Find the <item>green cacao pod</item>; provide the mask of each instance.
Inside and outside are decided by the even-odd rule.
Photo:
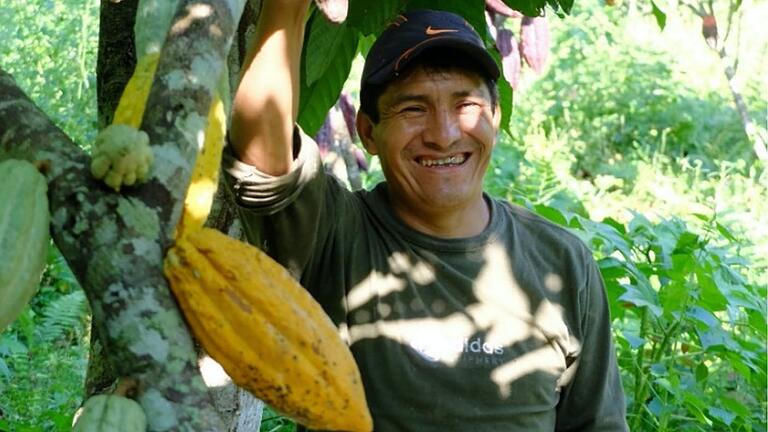
[[[73,427],[73,432],[145,432],[147,428],[147,421],[143,410],[139,404],[133,400],[122,396],[114,395],[97,395],[88,399],[84,405],[81,413]]]
[[[0,162],[0,300],[0,332],[17,317],[37,290],[46,263],[49,240],[49,223],[50,219],[47,196],[47,183],[45,177],[29,162],[13,159]]]

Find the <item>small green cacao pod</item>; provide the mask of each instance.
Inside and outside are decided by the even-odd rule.
[[[143,410],[139,404],[135,401],[119,395],[97,395],[88,399],[84,405],[80,414],[73,427],[73,432],[145,432],[147,428],[147,421]]]
[[[48,206],[46,178],[39,172],[33,164],[22,160],[11,159],[0,162],[0,331],[17,318],[37,290],[46,263],[48,246],[50,237],[49,228],[50,217]]]

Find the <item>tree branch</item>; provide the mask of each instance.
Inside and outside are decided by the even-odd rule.
[[[201,146],[211,96],[225,59],[244,0],[182,1],[165,44],[147,106],[142,127],[150,136],[156,161],[151,181],[139,188],[116,195],[92,179],[89,170],[90,159],[31,102],[16,85],[11,76],[0,69],[0,159],[17,158],[40,162],[48,179],[53,238],[87,294],[93,314],[93,321],[105,351],[120,376],[134,378],[139,384],[137,398],[147,414],[150,430],[222,430],[221,424],[210,401],[206,386],[199,374],[193,344],[162,273],[162,258],[173,237],[173,231],[180,215],[192,165]]]

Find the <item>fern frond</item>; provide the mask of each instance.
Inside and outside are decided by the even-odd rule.
[[[84,329],[85,318],[87,311],[87,302],[84,294],[82,290],[77,290],[65,295],[64,295],[53,301],[44,309],[42,322],[39,328],[40,333],[43,339],[48,342],[54,341],[61,337],[72,333],[81,334]]]

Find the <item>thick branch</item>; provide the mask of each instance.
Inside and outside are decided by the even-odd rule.
[[[153,425],[153,430],[165,430],[180,424],[194,425],[202,430],[216,430],[218,423],[196,366],[196,358],[191,340],[162,275],[162,251],[158,243],[162,230],[158,214],[162,208],[149,206],[132,193],[114,194],[92,179],[89,172],[89,157],[46,118],[21,91],[6,72],[0,73],[0,159],[17,158],[40,162],[47,169],[53,238],[86,292],[92,309],[94,326],[104,344],[106,353],[120,376],[136,378],[140,385],[139,394],[149,418],[162,416],[164,423]],[[164,189],[164,185],[154,182],[142,189],[150,191]]]
[[[162,274],[162,257],[173,236],[173,229],[178,219],[192,164],[199,148],[213,89],[221,71],[242,5],[242,0],[213,0],[205,2],[182,2],[158,67],[158,79],[151,92],[143,126],[155,145],[156,165],[151,182],[117,196],[92,180],[88,168],[89,158],[49,121],[17,87],[10,76],[0,70],[0,160],[10,157],[42,162],[48,172],[53,237],[88,296],[96,329],[107,353],[119,375],[135,378],[139,384],[138,398],[147,414],[151,430],[221,430],[221,424],[210,402],[206,387],[199,374],[191,340]]]

